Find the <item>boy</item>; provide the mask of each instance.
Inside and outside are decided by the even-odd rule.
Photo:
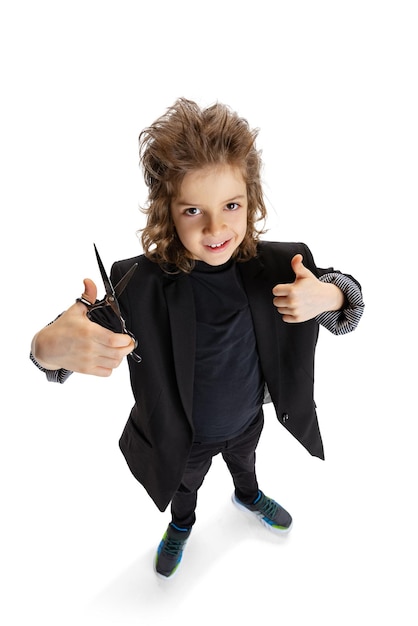
[[[215,455],[221,453],[234,481],[233,503],[245,513],[256,516],[267,528],[277,533],[290,531],[292,519],[288,512],[259,489],[255,469],[255,450],[263,427],[263,400],[267,391],[280,421],[312,455],[324,458],[313,398],[314,355],[319,323],[338,335],[355,329],[364,308],[359,284],[350,276],[316,267],[309,249],[304,244],[263,242],[257,223],[267,217],[260,178],[261,158],[255,146],[256,134],[241,117],[220,103],[202,110],[193,102],[180,98],[168,111],[140,134],[140,158],[149,192],[146,225],[142,232],[143,255],[113,264],[111,279],[115,285],[135,261],[139,266],[119,300],[127,328],[138,340],[142,361],[128,359],[135,402],[119,444],[133,475],[139,480],[162,512],[171,503],[171,521],[156,552],[155,565],[156,573],[168,579],[176,570],[195,520],[197,493]],[[134,347],[130,335],[111,331],[89,320],[85,304],[95,303],[97,292],[95,284],[86,278],[83,298],[35,336],[32,343],[32,359],[52,380],[64,382],[72,371],[107,376]]]

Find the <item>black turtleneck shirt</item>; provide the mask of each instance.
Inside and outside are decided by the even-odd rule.
[[[203,443],[225,441],[241,434],[256,417],[262,404],[264,384],[259,362],[252,319],[246,294],[242,285],[236,263],[231,260],[220,266],[211,266],[201,261],[197,262],[191,274],[196,309],[197,331],[193,413],[195,432],[195,441]]]

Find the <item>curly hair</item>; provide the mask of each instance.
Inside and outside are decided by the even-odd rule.
[[[203,110],[193,101],[181,98],[149,127],[144,129],[139,136],[139,149],[140,161],[148,191],[147,205],[141,209],[147,216],[146,226],[142,230],[141,240],[145,255],[165,268],[174,266],[177,271],[190,272],[195,263],[177,236],[171,214],[171,203],[178,193],[184,177],[188,172],[219,164],[239,167],[246,183],[248,200],[247,233],[235,254],[237,260],[243,261],[255,256],[257,243],[264,230],[256,227],[256,223],[267,218],[260,176],[261,164],[261,152],[257,150],[255,145],[258,129],[250,129],[247,121],[239,116],[224,104],[217,103]]]

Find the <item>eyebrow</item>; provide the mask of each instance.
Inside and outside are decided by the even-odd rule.
[[[186,206],[189,207],[195,207],[202,206],[202,203],[190,203],[180,199],[181,200],[174,200],[174,202],[177,206],[182,207]],[[236,201],[239,200],[245,199],[247,197],[243,194],[241,194],[233,197],[224,201],[223,200],[223,204],[228,204]]]

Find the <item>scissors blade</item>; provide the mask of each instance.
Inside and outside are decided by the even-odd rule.
[[[112,284],[105,270],[99,254],[95,244],[93,244],[94,246],[96,256],[100,271],[104,283],[106,294],[115,298],[115,292]]]
[[[114,289],[116,296],[119,297],[122,293],[126,287],[128,283],[132,277],[138,265],[138,263],[134,263],[131,267],[121,279],[119,280]]]

